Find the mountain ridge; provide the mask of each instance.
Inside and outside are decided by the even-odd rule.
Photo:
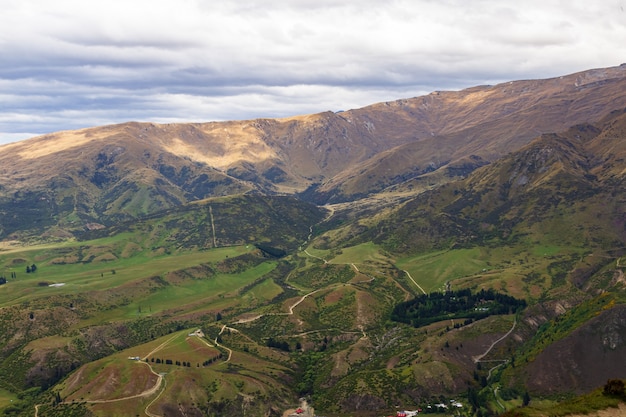
[[[626,88],[626,65],[618,67],[599,69],[543,80],[517,81],[450,92],[435,92],[425,96],[378,104],[337,113],[329,112],[278,119],[160,125],[134,122],[49,134],[0,147],[0,199],[10,199],[14,193],[27,189],[56,207],[48,214],[60,218],[77,217],[84,223],[107,219],[114,210],[128,219],[205,197],[250,192],[296,194],[320,204],[350,201],[367,196],[407,180],[443,170],[440,180],[446,182],[456,176],[462,176],[524,145],[539,134],[561,131],[579,123],[596,121],[613,110],[626,107],[626,99],[620,92]],[[58,208],[69,205],[68,196],[60,188],[76,188],[86,205],[101,208],[89,211],[74,203],[75,210]],[[148,202],[140,204],[127,196],[140,190]],[[35,203],[24,200],[23,205]]]

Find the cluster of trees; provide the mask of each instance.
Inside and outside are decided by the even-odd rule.
[[[37,266],[34,264],[31,265],[26,267],[26,273],[33,273],[37,271]]]
[[[152,357],[154,358],[150,358],[150,362],[158,364],[172,365],[188,367],[191,367],[191,362],[187,361],[182,361],[167,359],[164,360],[160,358],[156,358]],[[203,362],[201,366],[207,366],[212,363],[224,357],[221,352],[220,354]],[[199,362],[195,366],[200,367]]]
[[[468,289],[453,291],[439,292],[421,295],[411,300],[396,305],[392,311],[391,320],[406,323],[418,327],[424,326],[439,321],[453,319],[481,319],[491,315],[511,314],[526,307],[526,302],[508,295],[496,292],[492,289],[483,290],[473,293]]]
[[[221,352],[220,354],[203,362],[202,365],[203,366],[205,367],[223,358],[223,354]]]
[[[191,367],[191,363],[186,361],[180,362],[182,361],[174,361],[170,359],[167,359],[163,360],[159,358],[151,358],[150,361],[154,363],[160,364],[173,365],[180,366]]]
[[[283,351],[288,352],[290,351],[290,347],[288,343],[285,341],[281,342],[277,341],[270,337],[267,342],[267,346],[271,348],[274,348],[279,349]]]

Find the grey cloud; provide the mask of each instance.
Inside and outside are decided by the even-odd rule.
[[[378,1],[344,2],[325,0],[196,2],[191,0],[136,0],[131,3],[120,0],[81,2],[70,0],[24,0],[8,5],[0,17],[0,128],[0,143],[23,132],[45,132],[133,120],[156,121],[197,121],[277,117],[321,111],[345,109],[442,90],[517,79],[550,77],[600,66],[618,65],[626,60],[624,15],[618,0],[589,4],[579,4],[554,0],[524,0],[509,4],[493,0],[461,1],[396,0],[382,3]]]

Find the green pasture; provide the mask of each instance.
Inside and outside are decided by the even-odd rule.
[[[283,289],[272,280],[270,279],[266,279],[261,282],[253,286],[248,290],[242,293],[240,297],[241,304],[246,305],[253,305],[271,300],[283,292]]]
[[[125,359],[129,357],[133,357],[137,356],[143,358],[158,355],[158,353],[171,346],[177,346],[184,343],[189,333],[195,332],[198,328],[191,328],[175,332],[157,338],[151,341],[129,348],[108,357],[116,360]]]
[[[340,264],[355,264],[364,263],[368,261],[376,261],[387,258],[381,254],[379,246],[370,241],[362,244],[350,247],[342,248],[340,252],[331,260],[329,260],[329,263]]]
[[[549,245],[539,244],[537,245],[533,245],[531,250],[531,254],[538,257],[547,256],[555,256],[564,252],[565,251],[570,252],[572,248],[565,248],[561,246],[553,245]]]
[[[245,246],[219,248],[205,251],[191,251],[154,256],[150,251],[141,251],[128,258],[115,256],[115,247],[107,245],[114,238],[108,238],[95,242],[54,247],[34,247],[8,253],[0,253],[0,273],[9,278],[9,282],[0,288],[0,306],[21,302],[58,293],[75,294],[90,291],[108,290],[133,281],[195,266],[204,263],[218,261],[243,254],[252,250]],[[76,256],[73,252],[79,252],[84,256],[84,251],[91,251],[94,257],[109,255],[112,260],[60,264],[53,261],[63,255],[69,258]],[[217,291],[234,289],[233,285],[225,283],[226,280],[217,280]],[[28,274],[25,271],[26,265],[37,264],[37,272]],[[247,282],[249,275],[256,273],[246,271],[237,282]],[[50,284],[66,284],[61,287],[40,286],[44,282]],[[11,272],[17,272],[17,280],[10,279]],[[192,288],[187,292],[197,290],[205,292],[206,288]]]
[[[303,250],[300,254],[300,256],[307,258],[320,258],[320,260],[324,259],[328,261],[333,255],[331,250],[316,249],[312,245],[306,248],[305,247],[306,252]]]
[[[1,388],[0,389],[0,410],[3,410],[10,405],[15,401],[17,401],[17,396],[10,392]]]
[[[130,319],[153,314],[167,310],[175,309],[183,311],[192,311],[221,310],[234,304],[241,305],[238,295],[239,289],[253,282],[269,272],[277,265],[273,262],[265,262],[255,267],[236,274],[221,274],[205,279],[191,279],[175,285],[168,285],[144,294],[133,296],[131,302],[117,308],[101,312],[93,319],[100,322]],[[258,294],[264,294],[259,289]]]
[[[446,282],[450,282],[456,279],[472,275],[479,274],[489,267],[481,248],[473,248],[433,252],[396,260],[396,266],[400,269],[408,271],[416,282],[427,292],[437,291],[443,289]],[[415,285],[410,281],[411,286]]]
[[[156,350],[147,358],[151,366],[156,366],[160,370],[167,370],[166,368],[177,365],[158,365],[151,359],[159,358],[163,360],[170,359],[175,363],[176,361],[185,362],[190,362],[195,368],[199,363],[201,366],[204,361],[219,356],[220,352],[212,343],[203,338],[196,336],[188,336],[194,330],[185,330],[187,331],[177,333],[176,338],[168,337],[162,345],[157,346]],[[142,354],[146,354],[145,347]]]
[[[581,249],[563,246],[528,243],[520,246],[478,247],[430,252],[396,260],[396,267],[408,271],[416,282],[427,292],[443,290],[447,282],[454,288],[466,287],[495,288],[517,296],[534,297],[555,285],[549,278],[549,271],[556,272],[558,263],[563,263],[579,252]],[[536,275],[537,279],[524,281],[526,276]],[[407,285],[414,286],[413,282],[407,281]],[[558,266],[562,268],[570,268],[567,266]]]

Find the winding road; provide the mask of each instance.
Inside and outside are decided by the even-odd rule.
[[[516,326],[517,321],[516,318],[515,318],[512,326],[510,330],[505,334],[490,345],[485,352],[477,356],[473,357],[474,364],[475,363],[480,362],[482,359],[484,357],[492,350],[495,345],[503,340],[507,337],[512,333]]]

